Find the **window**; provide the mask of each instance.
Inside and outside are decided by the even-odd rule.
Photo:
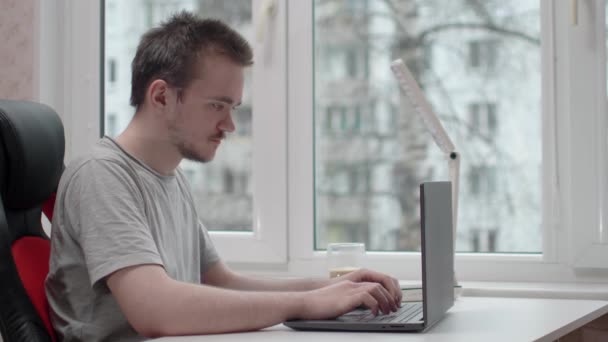
[[[498,231],[511,230],[509,240],[496,240],[497,248],[514,252],[541,252],[541,189],[538,170],[541,166],[541,125],[540,10],[538,2],[483,3],[459,1],[446,4],[430,0],[420,2],[406,1],[391,6],[385,1],[365,0],[360,7],[349,6],[350,1],[318,0],[314,2],[315,17],[314,42],[315,65],[345,67],[349,77],[318,70],[314,70],[314,82],[317,123],[333,133],[347,131],[351,134],[318,134],[315,138],[315,158],[316,176],[323,180],[317,183],[316,200],[316,249],[322,249],[332,236],[343,238],[349,234],[335,233],[331,229],[345,230],[344,226],[333,224],[338,221],[353,220],[353,213],[338,208],[350,203],[361,219],[348,227],[365,231],[349,235],[364,238],[369,250],[402,250],[420,241],[394,243],[393,236],[414,236],[410,233],[419,229],[417,216],[418,186],[421,181],[446,179],[446,165],[417,115],[401,95],[388,66],[395,58],[405,58],[438,113],[443,113],[442,118],[461,153],[463,178],[470,177],[470,188],[463,187],[457,250],[467,251],[470,231],[481,209],[496,212],[494,203],[469,200],[469,197],[503,199],[513,197],[509,214],[495,216],[493,224]],[[333,104],[338,99],[343,102],[377,102],[376,110],[368,114],[377,122],[375,134],[365,134],[353,129],[351,108]],[[498,62],[497,48],[499,44],[518,56],[483,79],[469,72],[468,66],[494,68]],[[348,181],[348,174],[354,174],[361,163],[370,165],[370,190],[363,199],[355,190],[356,183]],[[500,119],[509,130],[505,138],[500,134],[497,110],[502,104],[511,108],[509,115]],[[452,25],[454,16],[467,23],[491,21],[499,28],[478,26],[471,28]],[[510,187],[496,187],[498,178],[509,184],[528,184],[529,192],[521,193]],[[369,74],[355,72],[354,61],[366,61]],[[325,164],[341,164],[340,176],[332,174],[334,168]],[[529,39],[499,33],[506,30],[515,32]],[[329,194],[323,190],[328,187],[338,190]],[[337,32],[337,22],[346,25]],[[499,100],[469,100],[481,97]],[[531,235],[536,244],[528,244]],[[400,19],[408,17],[406,25]]]
[[[321,173],[322,178],[319,178],[319,191],[332,197],[350,195],[367,195],[370,190],[370,171],[374,166],[368,163],[364,163],[357,165],[344,164],[339,162],[329,162],[324,166],[328,169]]]
[[[111,57],[108,61],[108,81],[111,85],[112,84],[116,82],[117,69],[116,71],[116,60],[112,58]]]
[[[473,40],[469,42],[469,63],[470,67],[475,68],[484,68],[490,70],[495,68],[498,56],[498,40],[494,39],[487,39],[483,40]]]
[[[582,246],[604,248],[599,239],[598,205],[593,198],[601,198],[599,171],[600,150],[605,152],[598,126],[586,126],[569,115],[584,116],[587,124],[600,118],[595,94],[598,87],[588,81],[599,77],[597,61],[589,47],[582,48],[583,35],[597,36],[589,33],[597,19],[584,17],[599,11],[580,8],[576,39],[573,35],[571,6],[550,1],[478,2],[456,1],[446,5],[437,1],[409,2],[364,1],[366,6],[346,10],[349,1],[317,0],[311,6],[294,4],[288,20],[291,28],[290,40],[309,41],[313,48],[307,49],[305,43],[290,47],[290,97],[289,156],[297,155],[297,168],[290,168],[290,188],[290,249],[294,265],[306,265],[312,260],[322,262],[324,245],[333,239],[364,238],[369,251],[415,251],[419,249],[417,186],[422,180],[448,179],[446,163],[408,103],[399,92],[386,66],[396,57],[404,58],[462,154],[459,228],[456,250],[467,253],[457,255],[457,272],[471,279],[540,279],[547,281],[580,278],[570,273],[574,255],[587,255]],[[369,119],[363,115],[363,132],[373,132],[370,137],[360,134],[339,137],[322,134],[326,110],[335,94],[358,101],[373,99],[377,104]],[[345,199],[355,199],[353,192],[345,189],[339,202],[323,191],[330,181],[328,164],[339,162],[351,168],[366,160],[370,160],[370,207],[351,203],[351,212],[343,213]],[[367,46],[369,74],[349,82],[323,66],[345,67],[338,57],[340,46],[352,46],[352,41]],[[396,273],[415,274],[418,264],[390,253],[371,253],[370,265]],[[390,117],[395,136],[379,134],[383,116]],[[425,46],[430,56],[426,68],[415,62]],[[308,157],[314,169],[313,175],[305,173]],[[354,28],[338,32],[333,28],[339,24]],[[305,117],[314,110],[314,121],[310,124]],[[388,183],[388,191],[380,191],[380,183]],[[576,82],[578,89],[573,94],[570,82]],[[343,188],[344,180],[334,179],[335,184]],[[578,55],[576,63],[564,55]],[[576,243],[563,235],[576,236]],[[581,196],[577,202],[570,197],[575,194]],[[577,2],[584,7],[597,4]],[[565,101],[577,97],[576,104]],[[584,192],[595,194],[584,199]],[[580,165],[596,165],[592,169]]]
[[[360,133],[361,129],[362,113],[363,110],[360,104],[355,103],[353,104],[339,104],[329,105],[324,108],[323,118],[321,120],[325,122],[323,129],[325,130],[325,134],[337,137],[343,136],[347,136]]]
[[[496,252],[496,245],[497,231],[491,227],[486,227],[484,228],[480,228],[472,229],[470,236],[471,240],[469,250],[477,252]]]
[[[469,191],[473,196],[478,197],[487,197],[493,195],[496,190],[496,184],[494,168],[486,166],[473,166],[468,173],[470,178],[470,187]]]
[[[421,223],[418,216],[402,214],[417,212],[416,185],[421,179],[447,178],[443,159],[399,92],[386,68],[392,57],[404,57],[462,153],[461,199],[461,218],[458,239],[459,250],[479,253],[457,253],[456,270],[461,280],[526,281],[606,281],[606,277],[587,269],[605,268],[608,255],[608,202],[606,133],[606,51],[597,47],[606,45],[606,13],[604,1],[578,1],[578,24],[573,26],[571,2],[548,1],[483,2],[453,1],[437,10],[438,1],[289,1],[278,1],[276,26],[268,25],[270,44],[256,43],[256,56],[260,56],[252,72],[252,172],[246,187],[252,189],[254,228],[252,232],[213,232],[221,255],[230,261],[247,262],[247,270],[271,269],[256,263],[276,263],[290,275],[324,274],[324,244],[328,241],[364,241],[383,253],[369,252],[368,265],[404,279],[418,279],[420,263],[417,253],[400,253],[419,250],[419,232],[401,227],[416,227]],[[96,71],[106,62],[98,60],[99,12],[91,2],[77,2],[59,9],[42,1],[41,6],[50,23],[66,17],[65,34],[57,34],[55,46],[68,46],[64,49],[41,49],[41,62],[56,62],[61,73],[43,75],[48,84],[64,85],[48,94],[66,124],[67,157],[83,153],[98,139],[99,114],[90,109],[99,105]],[[346,184],[346,196],[332,204],[330,194],[319,196],[320,189],[335,183],[320,184],[341,152],[326,129],[323,112],[333,104],[357,106],[361,108],[361,132],[340,139],[358,150],[357,161],[344,158],[350,170],[365,164],[368,184],[360,188],[351,176],[336,179],[335,184]],[[495,168],[496,208],[513,219],[512,225],[498,224],[502,220],[490,217],[479,225],[471,215],[473,199],[468,184],[477,167]],[[496,39],[499,51],[492,73],[484,73],[480,56],[481,69],[471,68],[469,41]],[[480,128],[496,129],[493,145],[475,140],[469,130],[472,103],[480,104],[479,113],[488,112],[483,103],[495,103],[495,124],[490,116],[485,125],[480,113]],[[340,57],[342,46],[329,40],[351,40],[355,34],[359,39],[346,45],[368,44],[366,56],[358,60],[356,79],[346,84],[347,62]],[[222,192],[222,172],[196,172],[193,183],[200,182],[208,193]],[[427,67],[412,62],[424,45],[432,54]],[[399,31],[418,33],[419,39],[393,39]],[[461,75],[468,86],[459,91],[450,79]],[[365,192],[371,204],[350,201]],[[321,27],[337,26],[332,34],[318,35]],[[342,3],[349,7],[336,20],[335,11]],[[516,121],[511,115],[525,112],[529,115]],[[503,100],[518,90],[513,102]],[[282,37],[299,44],[285,45]],[[505,153],[514,148],[526,154]],[[264,87],[253,86],[262,77]],[[489,8],[490,17],[478,14]],[[358,30],[341,30],[345,24]],[[378,13],[382,5],[394,6]],[[331,153],[320,153],[326,145]],[[502,78],[504,83],[488,84]],[[538,83],[541,90],[530,91]],[[435,25],[442,19],[447,25]],[[392,18],[408,18],[395,22]]]
[[[469,133],[471,139],[481,139],[489,142],[493,142],[498,134],[496,104],[494,103],[484,103],[474,102],[469,105],[469,112],[470,116],[469,123]]]

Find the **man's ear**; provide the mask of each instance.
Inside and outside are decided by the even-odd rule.
[[[162,110],[165,109],[168,104],[174,103],[175,92],[164,80],[160,79],[156,79],[148,85],[147,97],[149,100],[150,105],[154,108]]]

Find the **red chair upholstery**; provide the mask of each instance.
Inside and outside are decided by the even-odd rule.
[[[59,117],[51,108],[34,102],[20,101],[0,100],[0,196],[2,205],[0,207],[0,331],[4,341],[56,341],[49,317],[49,309],[44,288],[44,282],[49,269],[50,242],[48,237],[42,229],[41,216],[43,208],[50,221],[54,204],[54,195],[63,169],[64,147],[64,131]]]

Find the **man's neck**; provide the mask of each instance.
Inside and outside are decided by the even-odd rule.
[[[160,130],[148,124],[142,119],[134,117],[125,131],[120,134],[115,140],[124,150],[135,157],[154,170],[163,175],[172,175],[182,159],[180,153],[170,141],[167,135]]]

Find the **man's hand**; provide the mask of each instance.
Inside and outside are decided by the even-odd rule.
[[[297,318],[302,319],[328,319],[337,317],[361,306],[368,307],[375,316],[381,311],[386,314],[397,310],[398,305],[394,298],[395,298],[384,286],[377,282],[355,282],[344,279],[322,288],[315,290],[302,293],[302,310],[297,314]]]
[[[359,269],[359,270],[351,272],[340,277],[334,278],[330,280],[330,285],[344,281],[350,281],[355,283],[368,282],[381,284],[386,291],[388,291],[390,297],[397,306],[401,306],[402,294],[398,280],[385,274],[366,269]]]

